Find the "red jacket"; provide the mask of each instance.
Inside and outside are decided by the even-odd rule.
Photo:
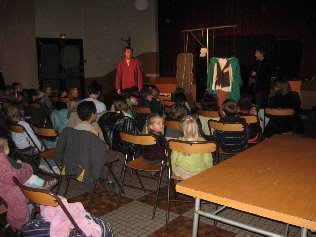
[[[117,68],[116,77],[116,83],[115,88],[118,89],[122,89],[129,88],[135,86],[136,86],[140,89],[142,88],[143,84],[143,77],[141,69],[140,62],[136,59],[131,59],[128,66],[126,59],[122,59],[118,64]]]
[[[12,179],[13,176],[17,177],[17,178],[21,183],[25,183],[31,176],[33,172],[31,167],[28,163],[23,163],[19,169],[16,169],[12,167],[4,152],[0,148],[0,172],[1,176],[0,181],[0,195],[6,203],[8,207],[7,218],[8,223],[15,229],[21,229],[22,225],[27,223],[29,219],[28,205],[27,203],[28,201],[24,195],[23,195],[18,186],[16,186]]]

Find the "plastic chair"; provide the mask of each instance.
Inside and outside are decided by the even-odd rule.
[[[264,125],[265,123],[266,125],[265,120],[267,116],[280,117],[285,117],[289,116],[289,117],[294,115],[295,112],[294,109],[290,109],[274,108],[266,108],[264,111]]]
[[[26,198],[33,204],[36,209],[39,209],[38,205],[51,206],[53,207],[60,206],[67,216],[68,218],[71,222],[74,227],[72,234],[78,233],[82,235],[85,233],[79,228],[79,227],[67,209],[58,196],[54,194],[47,190],[43,189],[31,188],[24,185],[20,183],[16,177],[13,177],[13,179],[14,183],[18,186]]]
[[[205,117],[212,118],[219,118],[220,116],[218,111],[201,110],[198,110],[198,114]]]
[[[244,118],[246,121],[247,125],[250,131],[252,129],[250,128],[256,126],[258,127],[258,131],[256,137],[252,138],[253,139],[248,139],[248,144],[256,144],[260,142],[262,137],[262,131],[260,125],[259,120],[257,115],[240,115],[240,118]]]
[[[168,128],[179,130],[183,131],[182,130],[182,126],[180,121],[174,120],[165,120],[165,126]]]
[[[135,155],[138,145],[144,145],[142,146],[151,145],[156,145],[156,140],[153,136],[149,135],[137,135],[121,132],[120,135],[123,142],[125,153],[125,161],[122,172],[121,177],[121,182],[119,194],[118,199],[118,207],[120,203],[121,194],[124,186],[125,173],[127,168],[128,168],[134,171],[140,183],[142,189],[145,193],[146,190],[137,171],[143,171],[152,173],[159,172],[159,176],[157,180],[157,184],[156,197],[153,212],[153,219],[155,215],[159,194],[160,187],[162,176],[163,171],[166,165],[163,159],[160,163],[152,164],[148,162],[141,156],[135,157]],[[139,187],[131,186],[137,188]]]
[[[144,107],[136,106],[131,107],[134,108],[132,109],[138,113],[143,114],[150,114],[151,112],[149,107]]]
[[[171,155],[172,151],[175,151],[188,154],[189,153],[197,153],[201,154],[206,153],[214,153],[215,151],[215,160],[217,160],[218,152],[218,146],[213,142],[208,141],[192,142],[176,140],[173,139],[168,141],[168,146],[169,152],[168,160],[169,164],[168,169],[168,198],[167,202],[166,223],[166,228],[168,228],[170,202],[174,202],[181,201],[181,200],[177,199],[170,199],[170,196],[171,182],[173,186],[173,191],[176,195],[174,180],[180,181],[183,180],[181,177],[177,176],[172,172],[171,159]],[[183,199],[182,202],[192,202],[190,201],[183,201]]]

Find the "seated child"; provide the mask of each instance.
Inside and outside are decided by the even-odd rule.
[[[31,154],[34,153],[38,153],[45,150],[45,146],[38,138],[35,134],[29,123],[24,120],[24,112],[21,108],[17,103],[13,103],[8,105],[7,111],[7,115],[9,122],[15,124],[15,123],[20,125],[24,128],[26,132],[22,133],[11,132],[11,136],[17,148]],[[52,173],[52,171],[46,163],[44,159],[41,159],[39,169],[46,171],[44,172]],[[50,160],[49,162],[53,169],[56,174],[59,174],[60,172],[59,168],[56,165],[54,161]],[[54,142],[47,141],[46,147],[51,148],[50,144],[54,144]]]
[[[245,129],[244,131],[230,132],[224,132],[216,130],[215,130],[213,135],[215,140],[221,147],[224,152],[229,153],[235,153],[246,149],[248,144],[247,140],[246,123],[245,119],[239,117],[237,111],[237,106],[236,102],[230,99],[228,99],[224,101],[222,108],[224,117],[219,120],[220,122],[227,123],[240,123],[244,125]]]
[[[142,146],[142,154],[145,160],[149,162],[150,163],[160,163],[162,159],[163,160],[167,159],[166,151],[167,147],[167,141],[164,136],[164,118],[156,114],[151,114],[148,118],[145,125],[143,130],[143,134],[148,134],[153,135],[156,139],[157,143],[154,145]]]
[[[58,180],[55,178],[47,181],[42,179],[36,175],[32,174],[26,182],[24,182],[24,185],[31,187],[40,188],[49,189],[55,185],[56,183],[57,185]],[[22,164],[24,163],[20,160],[15,161],[14,159],[9,156],[10,150],[8,143],[8,140],[4,138],[0,138],[0,150],[1,148],[7,157],[7,160],[5,161],[1,160],[0,162],[5,162],[2,164],[6,165],[11,166],[12,169],[17,169],[15,170],[23,169]],[[1,171],[0,171],[1,173],[3,172]]]
[[[213,158],[211,153],[197,154],[190,154],[180,153],[176,151],[172,151],[171,158],[171,162],[173,173],[182,178],[186,179],[195,175],[213,166]],[[182,121],[182,125],[183,131],[184,136],[179,138],[179,140],[186,141],[205,141],[205,139],[200,136],[199,131],[199,127],[196,120],[191,116],[185,116]]]
[[[97,117],[97,111],[94,102],[90,101],[82,101],[79,105],[77,110],[78,116],[82,121],[75,126],[74,125],[74,129],[79,130],[83,130],[88,131],[93,133],[97,136],[99,136],[97,129],[91,124],[96,121]]]

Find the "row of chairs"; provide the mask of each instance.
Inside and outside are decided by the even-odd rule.
[[[125,185],[125,174],[128,168],[136,175],[141,187],[145,193],[146,190],[142,181],[139,171],[153,173],[157,173],[157,179],[156,196],[153,210],[153,214],[152,218],[156,217],[155,216],[158,201],[160,188],[162,179],[162,175],[165,170],[168,170],[168,194],[167,201],[166,224],[166,228],[169,221],[169,214],[170,202],[179,201],[178,199],[170,199],[171,189],[175,190],[174,183],[175,180],[179,181],[183,180],[181,178],[173,174],[172,169],[170,157],[172,151],[176,151],[184,153],[214,153],[215,157],[215,160],[217,160],[218,154],[218,147],[215,143],[210,141],[190,142],[182,141],[173,139],[168,141],[168,149],[166,152],[168,158],[167,160],[163,160],[159,163],[155,163],[153,164],[149,163],[141,156],[136,157],[136,153],[138,146],[143,145],[152,145],[156,144],[156,138],[150,135],[137,135],[121,132],[120,136],[123,142],[126,157],[125,158],[125,163],[122,171],[119,195],[118,196],[118,207],[120,204],[120,200],[123,189]]]

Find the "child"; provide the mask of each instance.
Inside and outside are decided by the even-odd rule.
[[[148,117],[143,130],[143,134],[148,134],[153,135],[156,139],[157,143],[154,145],[142,146],[142,154],[145,160],[149,162],[150,163],[159,163],[167,158],[166,153],[167,145],[167,141],[164,136],[164,118],[156,114],[153,114]]]
[[[162,116],[163,114],[163,105],[159,98],[160,93],[159,89],[155,86],[154,88],[153,86],[151,90],[153,98],[152,101],[152,108],[153,108],[152,110],[156,111],[158,114]]]
[[[138,106],[145,107],[149,107],[152,114],[159,114],[161,117],[163,113],[163,109],[162,106],[160,106],[157,100],[153,98],[152,91],[148,89],[145,89],[141,91],[141,95],[139,100],[138,102]]]
[[[219,120],[220,122],[227,123],[240,123],[244,125],[244,131],[230,132],[224,132],[215,130],[213,135],[215,140],[221,147],[224,152],[229,153],[235,153],[246,149],[248,144],[247,140],[246,123],[245,119],[239,117],[238,114],[237,109],[237,105],[235,101],[230,99],[228,99],[224,101],[222,108],[224,117]]]
[[[23,117],[24,112],[21,108],[17,103],[13,103],[8,105],[7,111],[7,115],[9,122],[15,124],[15,123],[20,125],[24,127],[25,131],[26,132],[22,133],[11,132],[12,139],[14,142],[17,148],[21,150],[24,150],[24,152],[29,152],[30,154],[35,153],[46,150],[45,149],[45,147],[35,134],[29,123],[24,120],[24,115]],[[52,172],[46,163],[42,158],[40,164],[39,168],[47,172],[52,173]],[[55,161],[49,161],[55,173],[57,174],[61,173],[59,169],[54,162]]]
[[[93,133],[97,136],[99,136],[97,129],[91,124],[96,121],[97,117],[97,111],[94,102],[90,101],[82,101],[79,105],[77,110],[78,116],[82,121],[75,126],[74,125],[74,129],[79,130],[83,130],[88,131]]]
[[[74,127],[81,122],[82,122],[79,117],[77,111],[78,105],[79,107],[80,100],[77,98],[73,98],[68,102],[67,107],[70,112],[70,115],[67,127]]]
[[[171,158],[171,162],[173,173],[182,178],[185,179],[189,178],[213,166],[213,158],[211,153],[197,154],[190,154],[180,153],[176,151],[172,151]],[[199,127],[196,120],[191,116],[185,116],[182,120],[182,124],[183,132],[184,136],[178,139],[184,141],[205,141],[205,139],[200,136],[199,131]]]
[[[55,185],[56,183],[57,185],[58,180],[55,178],[51,180],[47,181],[40,178],[36,175],[32,174],[26,182],[24,182],[24,185],[31,187],[40,188],[49,189]],[[7,157],[7,160],[8,162],[1,160],[0,162],[5,162],[2,164],[10,166],[14,169],[19,170],[19,169],[23,169],[23,165],[22,167],[23,162],[20,160],[15,161],[14,159],[9,156],[10,150],[8,143],[8,140],[4,138],[0,138],[0,150],[1,148]]]

